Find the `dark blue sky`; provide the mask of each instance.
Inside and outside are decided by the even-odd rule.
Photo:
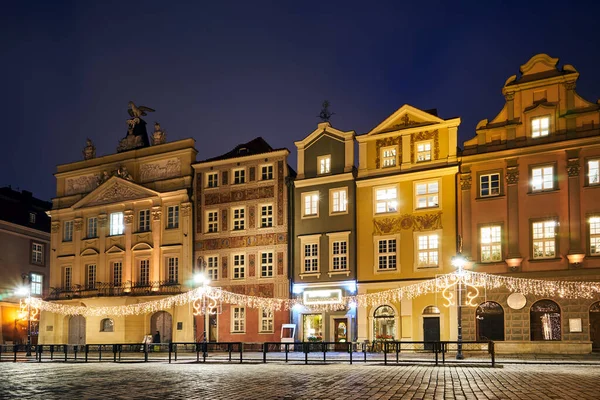
[[[579,69],[578,92],[593,103],[600,97],[600,37],[598,33],[599,2],[468,2],[458,6],[443,2],[365,1],[361,2],[255,1],[231,2],[103,1],[41,2],[4,3],[0,18],[2,88],[0,97],[3,125],[0,152],[0,186],[11,184],[46,200],[55,195],[55,165],[82,159],[81,151],[88,136],[96,143],[98,156],[114,153],[119,139],[125,136],[128,100],[157,109],[146,121],[159,121],[171,140],[194,137],[199,159],[216,156],[259,135],[275,147],[287,147],[295,154],[294,143],[315,129],[322,100],[328,99],[335,114],[331,124],[340,129],[365,133],[405,103],[424,109],[437,108],[441,118],[462,116],[459,143],[473,136],[478,120],[494,117],[503,105],[502,86],[534,54],[544,52]]]

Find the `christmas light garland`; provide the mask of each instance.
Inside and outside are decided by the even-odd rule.
[[[100,316],[119,316],[142,315],[192,303],[196,312],[199,306],[197,302],[217,299],[224,304],[234,304],[251,308],[260,308],[274,311],[295,309],[305,311],[338,311],[353,307],[367,307],[414,298],[431,293],[441,293],[447,302],[447,306],[454,304],[452,289],[460,282],[476,291],[467,294],[467,301],[474,302],[481,288],[488,290],[504,287],[510,291],[539,296],[573,299],[583,298],[590,299],[600,294],[600,282],[572,281],[556,281],[502,276],[462,270],[463,271],[440,275],[433,279],[397,288],[377,292],[343,297],[340,303],[306,306],[301,299],[268,298],[234,293],[213,287],[202,287],[177,295],[151,301],[128,305],[116,306],[78,306],[49,302],[36,298],[31,298],[31,305],[41,311],[67,315]]]

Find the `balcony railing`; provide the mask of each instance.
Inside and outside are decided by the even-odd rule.
[[[93,285],[73,285],[69,287],[54,287],[50,288],[50,294],[45,298],[48,300],[60,300],[76,298],[83,298],[109,296],[142,296],[153,295],[176,294],[182,293],[182,286],[179,282],[165,281],[137,282],[128,281],[120,285],[116,285],[112,283],[107,283],[97,282]]]

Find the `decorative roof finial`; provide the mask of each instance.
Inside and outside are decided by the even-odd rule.
[[[96,157],[96,148],[93,144],[92,140],[88,138],[86,140],[86,145],[83,150],[83,152],[84,160],[88,160]]]
[[[335,113],[329,111],[329,106],[330,104],[328,100],[325,100],[322,104],[322,109],[319,116],[318,117],[324,122],[329,122],[331,116],[335,114]]]
[[[152,145],[158,145],[166,143],[166,134],[161,128],[160,124],[157,122],[155,122],[154,127],[154,131],[152,137]]]

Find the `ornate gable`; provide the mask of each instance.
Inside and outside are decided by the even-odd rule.
[[[73,208],[81,208],[114,203],[145,198],[158,196],[158,192],[156,192],[131,182],[115,176],[113,176],[103,184],[74,205]]]
[[[420,110],[412,106],[405,104],[368,133],[370,135],[416,127],[430,125],[444,122],[444,120],[431,113]]]

